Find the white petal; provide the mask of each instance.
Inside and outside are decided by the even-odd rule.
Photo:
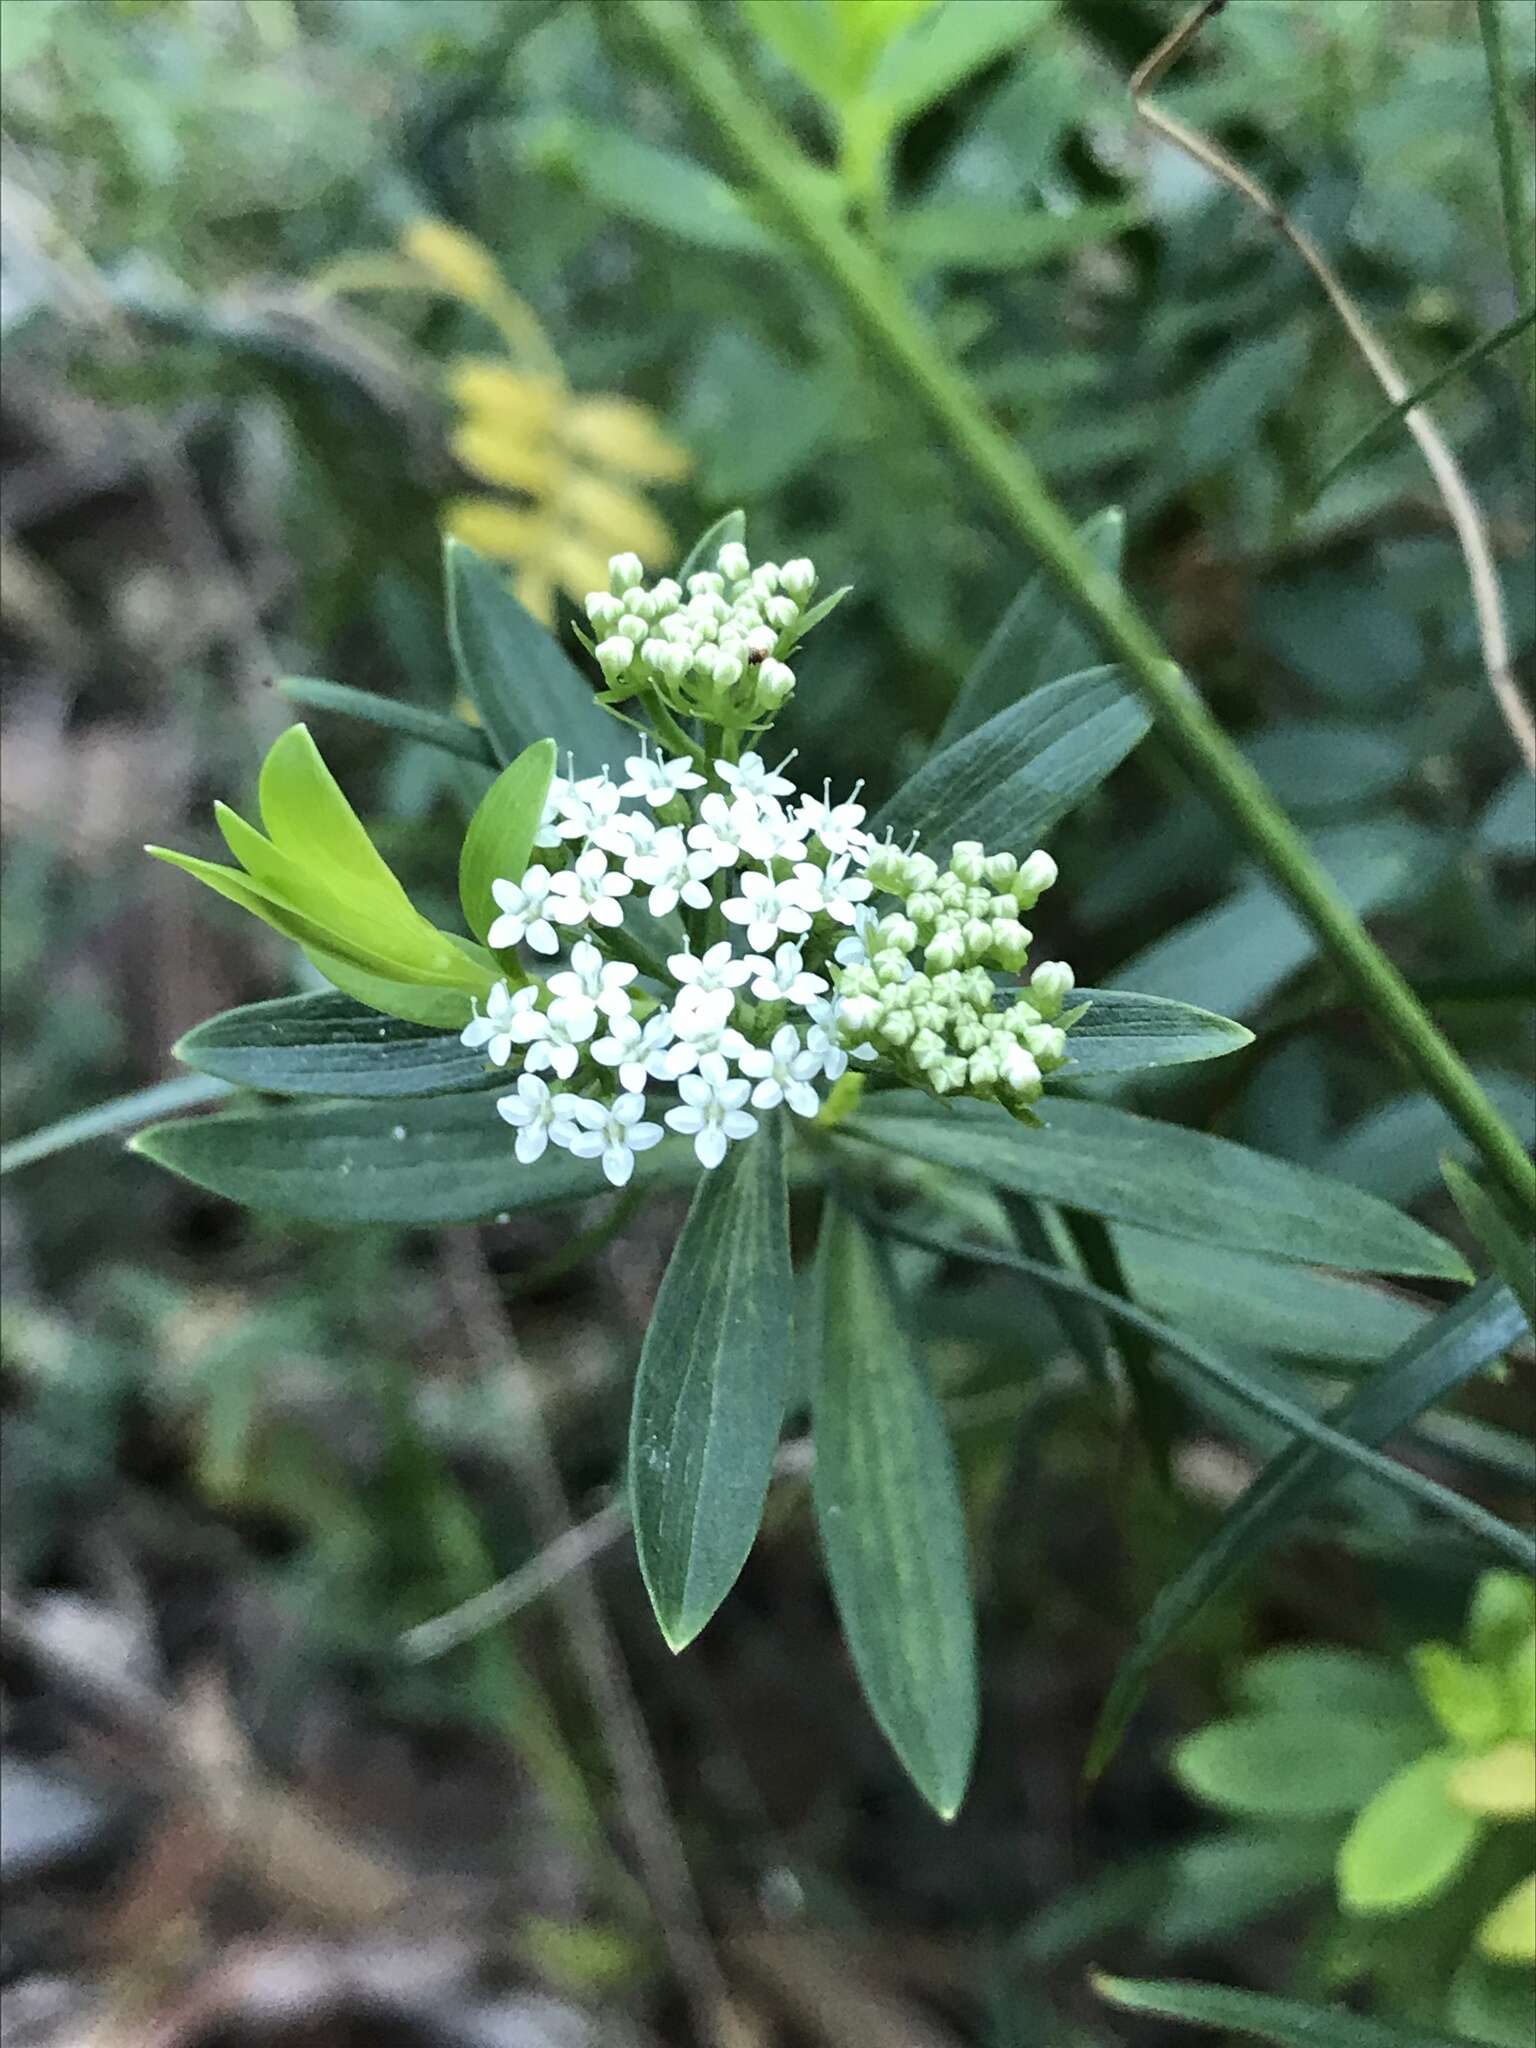
[[[770,1076],[759,1081],[752,1090],[750,1100],[757,1107],[767,1109],[777,1106],[784,1098],[784,1092],[778,1080]]]
[[[678,1132],[689,1135],[699,1132],[703,1124],[703,1113],[700,1108],[689,1106],[678,1106],[664,1112],[664,1121],[669,1127]]]
[[[611,1143],[606,1146],[601,1154],[604,1173],[611,1184],[617,1187],[625,1186],[632,1174],[634,1163],[632,1152],[626,1144]]]
[[[737,1140],[744,1139],[755,1133],[758,1127],[758,1120],[743,1109],[728,1109],[721,1120],[721,1128],[728,1138]]]
[[[545,1124],[539,1122],[528,1125],[519,1132],[514,1149],[517,1159],[524,1164],[532,1164],[545,1153],[548,1141],[548,1130]]]
[[[793,1112],[805,1118],[812,1118],[819,1114],[820,1101],[814,1090],[805,1079],[793,1079],[786,1085],[785,1098]]]
[[[727,1148],[726,1137],[718,1125],[711,1124],[699,1130],[695,1140],[695,1152],[701,1164],[707,1169],[717,1168],[723,1161]]]

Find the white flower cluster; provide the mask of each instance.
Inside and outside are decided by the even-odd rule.
[[[689,575],[686,589],[669,577],[646,589],[638,556],[616,555],[610,564],[610,590],[588,594],[584,608],[599,639],[593,652],[607,684],[604,701],[613,704],[650,690],[684,717],[700,717],[727,730],[741,731],[768,723],[785,704],[794,687],[795,675],[784,658],[811,623],[803,610],[817,583],[810,560],[752,565],[741,543],[729,543],[718,552],[717,568]]]
[[[461,1036],[498,1068],[519,1067],[515,1088],[495,1105],[516,1132],[516,1157],[531,1164],[552,1144],[598,1161],[615,1187],[630,1181],[636,1155],[660,1142],[666,1126],[689,1137],[706,1169],[757,1128],[755,1112],[779,1108],[810,1119],[851,1061],[882,1058],[897,1076],[935,1091],[987,1094],[1018,1110],[1040,1092],[1041,1075],[1066,1056],[1060,1006],[1073,978],[1059,963],[1036,968],[1027,994],[1000,1008],[992,969],[1018,975],[1031,939],[1019,916],[1056,877],[1050,856],[1036,852],[1025,863],[958,844],[949,867],[870,836],[857,789],[843,802],[801,793],[783,771],[728,739],[712,760],[679,732],[685,752],[654,751],[644,738],[619,779],[611,773],[554,778],[526,872],[491,885],[499,913],[486,937],[493,951],[567,957],[545,980],[500,980]],[[643,903],[653,920],[681,916],[685,943],[661,964],[623,928],[627,906]],[[775,625],[770,578],[733,545],[721,550],[715,583],[749,592]],[[808,595],[816,577],[809,562],[772,570],[775,586]],[[639,564],[621,556],[612,564],[616,591],[633,592]],[[648,1117],[653,1088],[678,1099]],[[886,916],[870,900],[879,889],[898,901]]]

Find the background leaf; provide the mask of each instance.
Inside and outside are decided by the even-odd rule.
[[[1094,1986],[1109,2002],[1122,2009],[1184,2020],[1197,2026],[1242,2034],[1284,2048],[1467,2048],[1447,2034],[1374,2020],[1338,2007],[1320,2007],[1224,1986],[1171,1981],[1149,1982],[1094,1975]]]
[[[488,1067],[484,1054],[462,1046],[457,1034],[382,1015],[338,992],[321,991],[246,1006],[213,1017],[186,1034],[173,1050],[186,1064],[239,1086],[282,1095],[407,1098],[507,1086],[507,1077]]]

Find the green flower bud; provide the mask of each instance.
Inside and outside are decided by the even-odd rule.
[[[964,1088],[967,1078],[967,1061],[961,1058],[949,1057],[940,1062],[929,1074],[930,1083],[937,1094],[947,1094]]]
[[[909,1012],[887,1010],[876,1027],[876,1036],[894,1048],[900,1049],[910,1044],[916,1035],[916,1027]]]
[[[893,949],[903,954],[908,954],[917,947],[919,935],[916,925],[909,916],[893,913],[881,919],[875,930],[883,948]]]
[[[778,584],[787,595],[802,604],[815,590],[817,578],[814,566],[808,558],[796,558],[784,564],[777,572]]]
[[[613,555],[608,564],[611,592],[620,596],[643,583],[644,575],[643,565],[638,555],[632,552]]]
[[[1006,851],[987,856],[984,865],[984,880],[995,891],[1009,892],[1012,882],[1018,871],[1018,863],[1014,855]]]
[[[907,897],[906,907],[908,915],[919,928],[920,933],[931,934],[944,913],[944,907],[936,893],[930,890],[916,890]]]
[[[762,601],[762,615],[766,623],[781,634],[788,631],[796,625],[800,617],[800,607],[790,596],[766,596]]]
[[[1041,850],[1033,851],[1020,868],[1011,891],[1023,910],[1031,908],[1040,895],[1054,884],[1058,876],[1057,864],[1049,854]]]
[[[993,944],[993,926],[983,918],[968,918],[961,930],[968,960],[981,961],[990,951]]]
[[[623,636],[614,636],[599,642],[594,651],[597,662],[607,680],[613,683],[625,674],[633,662],[634,654],[634,644],[630,638]]]
[[[934,891],[945,910],[964,911],[967,901],[967,887],[954,873],[947,873],[939,877]]]
[[[1001,1077],[997,1056],[990,1046],[985,1046],[970,1056],[967,1065],[967,1078],[971,1087],[979,1089],[990,1089],[997,1086]]]
[[[927,1072],[945,1057],[945,1046],[942,1038],[935,1029],[918,1028],[911,1042],[910,1050],[913,1061],[920,1071]]]
[[[1012,972],[1019,972],[1026,962],[1032,938],[1031,931],[1015,918],[999,917],[992,925],[994,955],[998,965]]]
[[[990,1033],[973,1012],[961,1011],[953,1019],[951,1036],[955,1047],[960,1053],[968,1055],[977,1051],[990,1040]]]
[[[974,887],[984,879],[984,849],[981,842],[964,840],[955,842],[951,852],[950,871],[969,886]]]
[[[924,951],[924,959],[929,969],[936,973],[958,967],[965,960],[965,945],[959,933],[948,927],[940,928],[928,942]]]
[[[606,591],[596,591],[587,594],[584,603],[584,609],[594,629],[605,635],[615,629],[626,608],[622,598]]]
[[[1039,964],[1031,974],[1030,985],[1035,1004],[1043,1017],[1051,1018],[1059,1014],[1064,1000],[1074,987],[1075,979],[1072,969],[1066,962],[1047,961]]]
[[[840,1018],[840,1034],[845,1044],[861,1042],[878,1025],[883,1013],[883,1007],[876,995],[861,995],[845,997]]]
[[[751,573],[751,563],[745,546],[738,542],[728,542],[721,548],[717,557],[717,565],[720,575],[732,584],[745,581]]]
[[[879,983],[883,985],[900,984],[906,980],[910,969],[910,962],[905,954],[892,948],[886,948],[874,954],[869,963]]]

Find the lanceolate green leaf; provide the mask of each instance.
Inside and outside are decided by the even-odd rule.
[[[507,1076],[489,1068],[483,1054],[461,1046],[457,1033],[386,1017],[338,992],[322,991],[250,1005],[215,1016],[192,1030],[174,1047],[177,1057],[202,1072],[246,1088],[278,1094],[360,1098],[408,1098],[507,1086]]]
[[[450,539],[444,544],[450,638],[462,687],[475,705],[499,760],[509,764],[524,748],[544,737],[553,737],[563,769],[567,753],[573,754],[577,775],[595,772],[613,756],[619,731],[597,703],[590,687],[547,630],[509,592],[499,571],[463,543]]]
[[[406,739],[430,745],[485,766],[495,766],[495,757],[484,730],[461,719],[319,678],[289,677],[278,679],[277,688],[289,701],[302,706],[354,718],[392,732]]]
[[[1228,2033],[1234,2032],[1283,2048],[1468,2048],[1460,2039],[1439,2032],[1373,2020],[1341,2008],[1320,2007],[1224,1986],[1174,1981],[1150,1982],[1095,1975],[1092,1982],[1102,1997],[1123,2010],[1157,2015]]]
[[[937,748],[946,748],[1012,704],[1055,679],[1089,669],[1095,652],[1092,638],[1043,572],[1037,572],[1015,599],[967,675],[938,736]],[[1108,575],[1119,576],[1125,520],[1118,508],[1108,508],[1079,529],[1078,538]]]
[[[485,1093],[403,1102],[296,1103],[265,1111],[225,1113],[152,1127],[133,1140],[131,1148],[219,1195],[254,1208],[322,1224],[423,1225],[481,1220],[502,1213],[589,1198],[608,1189],[599,1166],[552,1147],[537,1164],[523,1165],[514,1157],[510,1133]],[[637,1184],[685,1184],[694,1176],[693,1154],[683,1140],[669,1140],[637,1161]]]
[[[544,739],[532,743],[498,776],[470,820],[460,857],[459,884],[461,905],[471,929],[483,942],[499,912],[490,888],[495,879],[519,882],[526,868],[556,764],[554,740]]]
[[[1027,1129],[994,1105],[969,1101],[939,1102],[918,1093],[879,1097],[841,1128],[838,1138],[868,1140],[990,1182],[996,1186],[1174,1235],[1291,1260],[1357,1270],[1469,1278],[1457,1252],[1443,1240],[1374,1197],[1305,1169],[1212,1136],[1132,1114],[1110,1105],[1054,1097],[1045,1107],[1049,1125]]]
[[[1524,1235],[1506,1215],[1494,1197],[1453,1159],[1442,1159],[1440,1173],[1469,1230],[1476,1236],[1498,1273],[1520,1303],[1528,1320],[1536,1329],[1536,1243],[1528,1231]]]
[[[875,1717],[918,1789],[945,1819],[957,1812],[970,1775],[978,1712],[973,1609],[964,1520],[952,1447],[880,1248],[855,1216],[829,1198],[818,1255],[818,1286],[822,1315],[813,1403],[815,1504],[822,1546],[850,1654]]]
[[[940,860],[957,839],[978,839],[989,847],[1025,852],[1034,846],[1064,814],[1091,792],[1129,753],[1149,729],[1150,717],[1135,697],[1122,688],[1114,668],[1097,668],[1045,685],[929,759],[881,811],[875,825],[901,838],[917,830],[922,848]]]
[[[1158,1658],[1173,1644],[1207,1603],[1228,1588],[1331,1491],[1345,1468],[1339,1453],[1315,1442],[1293,1444],[1272,1461],[1223,1518],[1216,1531],[1181,1573],[1160,1591],[1116,1677],[1095,1735],[1089,1769],[1099,1769],[1111,1754]],[[1499,1356],[1524,1328],[1520,1310],[1507,1289],[1487,1281],[1408,1342],[1355,1393],[1328,1414],[1328,1425],[1367,1446],[1382,1444]]]
[[[465,952],[471,966],[482,971],[468,975],[461,985],[432,986],[366,970],[312,945],[305,949],[310,962],[335,988],[363,1004],[388,1016],[432,1029],[457,1033],[470,1018],[473,999],[486,997],[496,978],[496,966],[488,954],[477,960],[474,952]]]
[[[639,1563],[661,1628],[672,1648],[679,1651],[699,1632],[736,1580],[758,1531],[783,1415],[793,1341],[792,1286],[782,1115],[768,1114],[754,1137],[732,1148],[720,1169],[701,1175],[684,1229],[667,1269],[646,1336],[635,1387],[630,1436],[629,1482]]]
[[[285,853],[323,874],[334,874],[415,916],[401,885],[378,852],[320,754],[306,726],[297,724],[284,731],[269,749],[259,774],[258,797],[263,823],[273,843]]]
[[[1066,1071],[1069,1077],[1120,1073],[1222,1057],[1252,1042],[1254,1033],[1238,1022],[1194,1006],[1126,991],[1085,988],[1074,992],[1071,1004],[1087,1003],[1091,1007],[1072,1027],[1068,1043],[1072,1064]]]

